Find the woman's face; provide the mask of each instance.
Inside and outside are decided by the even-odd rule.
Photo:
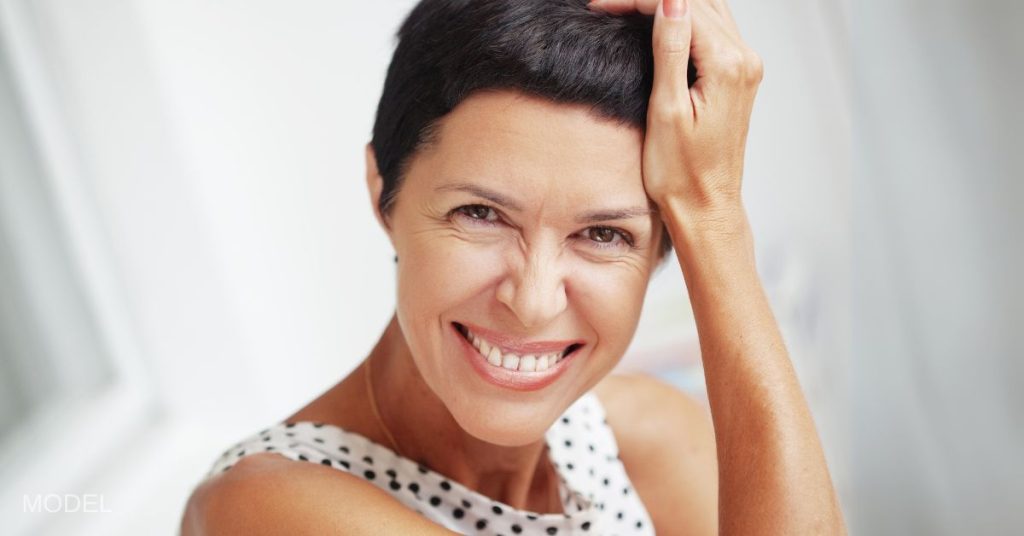
[[[387,231],[398,256],[397,316],[419,373],[465,431],[483,441],[514,447],[537,441],[565,408],[596,384],[618,363],[634,334],[649,278],[657,260],[662,228],[643,187],[641,171],[642,132],[597,118],[580,106],[555,104],[511,91],[474,93],[442,120],[437,142],[414,156],[404,182],[387,217]]]

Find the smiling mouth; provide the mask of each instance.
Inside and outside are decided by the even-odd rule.
[[[532,353],[517,353],[496,344],[475,333],[464,325],[452,322],[455,328],[477,351],[492,366],[514,371],[527,372],[542,372],[552,368],[584,345],[578,343],[573,343],[560,350]]]

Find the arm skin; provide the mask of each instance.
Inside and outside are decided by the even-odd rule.
[[[234,535],[256,536],[280,534],[299,535],[338,534],[354,535],[409,534],[442,536],[454,534],[403,505],[378,488],[353,475],[316,464],[292,461],[276,454],[255,454],[241,459],[229,470],[206,481],[194,491],[187,504],[180,528],[181,536]]]
[[[742,205],[698,210],[679,202],[668,201],[661,205],[662,215],[674,242],[696,320],[714,428],[719,469],[719,489],[720,535],[847,534],[814,424],[756,270],[752,234]]]
[[[756,270],[752,234],[740,196],[747,131],[757,89],[763,77],[763,61],[744,42],[725,0],[594,0],[589,6],[612,14],[638,12],[654,16],[652,37],[654,76],[644,142],[643,177],[645,190],[657,206],[675,247],[695,315],[715,436],[719,481],[719,532],[724,535],[786,535],[845,534],[845,527],[816,430]],[[691,65],[695,74],[691,85],[688,69]]]

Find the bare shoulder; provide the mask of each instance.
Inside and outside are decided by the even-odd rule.
[[[272,453],[260,453],[242,458],[229,470],[206,481],[194,490],[187,503],[181,526],[181,536],[201,536],[215,534],[369,534],[391,533],[452,534],[402,505],[380,489],[352,475],[332,468],[304,462],[296,462]]]
[[[690,396],[671,385],[650,375],[636,373],[608,375],[594,390],[604,407],[609,425],[614,433],[626,471],[650,514],[658,534],[700,535],[717,534],[718,520],[717,514],[718,476],[715,439],[711,418],[704,406]]]

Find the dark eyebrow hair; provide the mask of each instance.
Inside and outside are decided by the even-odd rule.
[[[655,210],[648,207],[629,207],[631,208],[592,211],[582,214],[575,220],[579,223],[597,223],[607,221],[621,220],[639,217],[648,216],[656,212]]]
[[[504,195],[484,187],[468,183],[457,183],[437,187],[435,191],[461,191],[469,193],[488,200],[503,207],[518,211],[522,211],[521,205]]]
[[[620,209],[610,209],[593,211],[582,214],[576,218],[577,223],[597,223],[607,221],[621,220],[639,217],[649,216],[655,212],[653,208],[640,206]],[[437,187],[435,191],[463,191],[488,200],[503,207],[518,211],[523,211],[520,204],[504,195],[484,187],[468,183],[457,183]]]

